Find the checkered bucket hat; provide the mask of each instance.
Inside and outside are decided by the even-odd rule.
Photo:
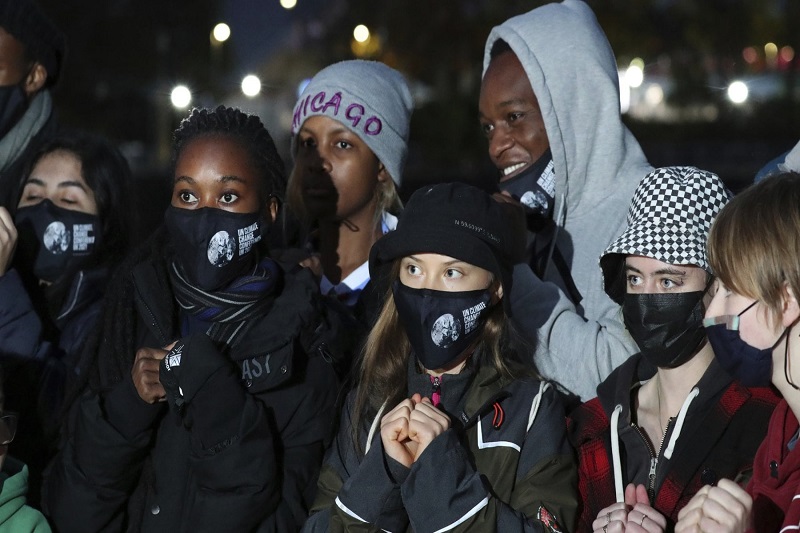
[[[683,265],[696,265],[711,273],[707,258],[706,244],[709,231],[716,216],[732,196],[717,175],[692,167],[666,167],[657,169],[645,176],[639,184],[634,194],[627,217],[627,229],[605,249],[600,259],[605,291],[614,300],[621,304],[625,293],[625,285],[623,272],[625,256],[638,255],[653,258],[668,264]]]

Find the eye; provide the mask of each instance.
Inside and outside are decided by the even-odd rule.
[[[627,276],[627,281],[629,286],[635,287],[636,286],[641,285],[642,281],[640,276],[632,274]]]
[[[348,142],[343,140],[340,140],[335,142],[335,144],[336,148],[343,149],[345,150],[351,148],[353,145]]]
[[[316,145],[314,139],[310,137],[304,137],[306,138],[301,137],[300,140],[299,145],[304,148],[312,148]]]
[[[220,198],[220,203],[225,204],[231,204],[235,202],[240,197],[236,194],[231,192],[225,192]]]
[[[683,285],[683,284],[680,280],[676,280],[668,278],[665,278],[661,280],[662,287],[668,290],[677,288]]]
[[[450,268],[445,271],[445,277],[449,279],[457,279],[463,277],[463,273],[458,270],[453,268]]]
[[[415,276],[417,276],[421,274],[421,270],[417,265],[413,264],[407,264],[405,268],[406,272],[410,275]]]
[[[513,112],[509,114],[507,119],[509,123],[513,123],[523,118],[524,117],[524,113],[520,112]]]
[[[188,191],[182,191],[178,193],[178,195],[179,199],[183,202],[188,204],[197,202],[197,198],[196,197],[192,192]]]
[[[486,123],[481,123],[480,127],[482,132],[485,136],[489,136],[492,132],[494,130],[494,126],[492,124]]]

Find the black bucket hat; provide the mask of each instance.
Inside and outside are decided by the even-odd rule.
[[[380,238],[371,249],[369,264],[370,273],[373,278],[379,277],[383,268],[397,259],[417,253],[436,253],[452,257],[490,271],[500,280],[506,295],[511,291],[513,266],[524,258],[527,237],[523,210],[520,206],[496,200],[490,195],[477,187],[462,183],[444,183],[421,188],[414,192],[399,218],[397,229]],[[510,316],[509,305],[505,309]]]

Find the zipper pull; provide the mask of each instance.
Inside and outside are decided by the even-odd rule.
[[[439,376],[429,376],[432,384],[432,388],[431,401],[434,406],[438,408],[441,402],[441,380]]]
[[[655,495],[656,471],[658,462],[658,457],[651,457],[650,468],[648,476],[649,481],[648,486],[648,492],[650,497],[651,503],[654,501]]]

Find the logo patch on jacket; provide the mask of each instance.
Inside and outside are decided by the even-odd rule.
[[[548,511],[543,505],[540,505],[537,514],[537,519],[541,521],[544,526],[545,526],[547,531],[551,533],[562,533],[563,530],[553,514]]]

